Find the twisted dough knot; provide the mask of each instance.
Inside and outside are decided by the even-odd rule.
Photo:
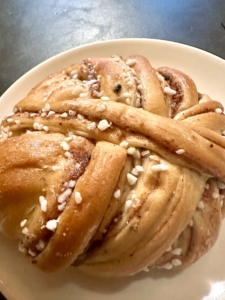
[[[175,266],[192,264],[213,245],[217,237],[221,224],[225,183],[225,140],[222,135],[225,128],[225,119],[222,105],[206,96],[198,93],[195,85],[191,78],[179,71],[166,67],[154,69],[145,57],[134,55],[125,60],[118,56],[107,58],[91,58],[51,75],[39,84],[21,101],[14,107],[14,113],[3,120],[0,147],[0,206],[1,232],[20,240],[19,249],[30,257],[32,262],[44,271],[51,272],[74,264],[88,272],[105,276],[121,276],[134,274],[149,267],[163,267],[169,269]]]

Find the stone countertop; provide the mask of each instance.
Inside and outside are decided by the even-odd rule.
[[[186,44],[202,49],[225,59],[225,0],[213,0],[209,1],[201,0],[197,2],[193,0],[186,1],[182,0],[178,1],[174,0],[169,1],[145,0],[114,0],[110,1],[98,0],[94,1],[86,0],[71,1],[67,0],[32,1],[26,0],[2,0],[0,14],[0,96],[4,93],[19,77],[41,62],[65,50],[89,43],[106,40],[122,38],[150,38],[168,40]]]

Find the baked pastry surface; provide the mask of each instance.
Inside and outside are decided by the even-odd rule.
[[[224,211],[223,201],[225,193],[225,120],[222,104],[199,92],[193,80],[182,72],[168,67],[154,68],[144,56],[133,55],[125,59],[116,55],[109,58],[89,58],[79,64],[75,64],[49,76],[31,90],[27,96],[15,105],[14,113],[2,120],[0,138],[0,230],[5,234],[20,241],[19,250],[27,255],[35,266],[47,272],[53,272],[72,265],[80,268],[87,272],[102,276],[121,276],[132,275],[148,268],[163,268],[167,269],[183,267],[193,263],[213,246],[218,236]]]

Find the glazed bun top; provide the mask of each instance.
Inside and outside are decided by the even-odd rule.
[[[211,248],[217,239],[223,214],[223,202],[225,187],[225,140],[223,136],[225,128],[225,120],[222,104],[199,92],[193,80],[181,71],[167,67],[153,68],[147,58],[135,54],[125,59],[116,55],[108,58],[89,58],[51,75],[33,88],[25,98],[15,105],[13,113],[2,121],[0,138],[0,228],[3,233],[20,241],[19,250],[26,254],[37,267],[47,272],[53,272],[69,266],[73,264],[87,272],[102,276],[121,276],[132,275],[146,269],[158,267],[169,269],[191,264]]]

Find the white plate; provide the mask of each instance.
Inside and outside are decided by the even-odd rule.
[[[140,274],[129,278],[109,279],[100,279],[83,274],[72,267],[56,274],[44,274],[28,263],[25,257],[18,252],[16,243],[0,236],[0,290],[11,300],[57,300],[88,299],[97,300],[106,299],[140,300],[151,299],[156,300],[169,299],[176,300],[180,299],[191,300],[208,299],[214,300],[225,299],[225,261],[224,257],[225,247],[225,223],[216,244],[204,257],[193,265],[181,272],[172,271],[167,273],[162,271]],[[61,68],[91,56],[108,56],[114,54],[119,54],[125,57],[131,54],[141,54],[148,57],[153,66],[168,66],[180,69],[190,75],[195,81],[200,92],[208,93],[212,98],[225,103],[225,61],[201,50],[188,46],[166,41],[141,39],[126,39],[98,43],[76,48],[56,56],[37,66],[21,78],[1,97],[0,106],[0,119],[12,110],[13,105],[23,97],[37,83],[51,73]]]

